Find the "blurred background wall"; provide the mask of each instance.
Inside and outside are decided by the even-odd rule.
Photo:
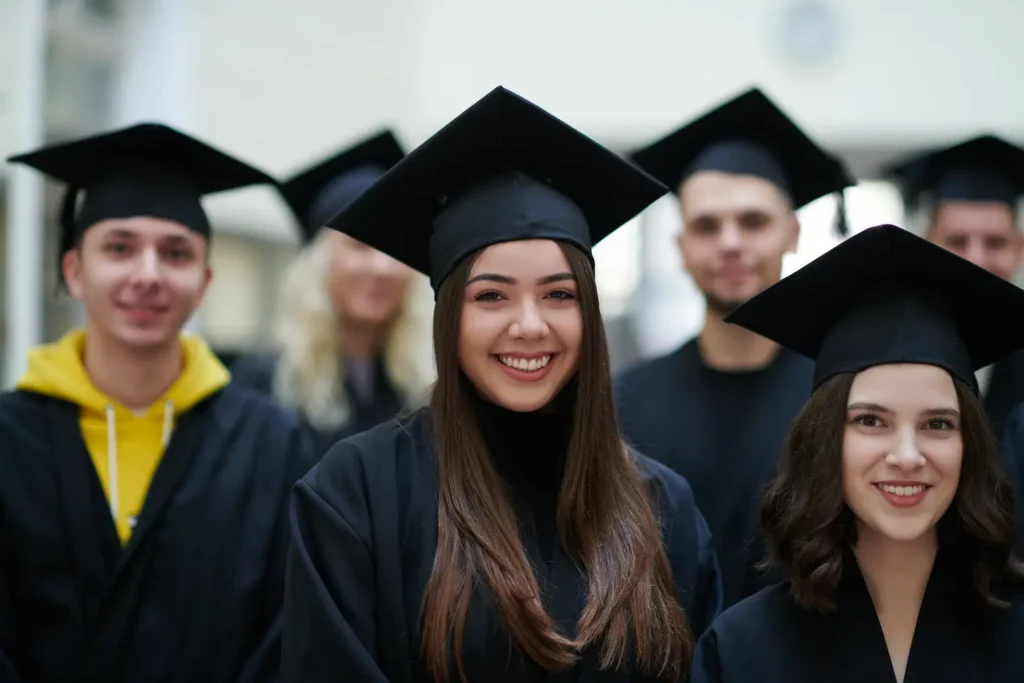
[[[863,183],[848,194],[847,205],[854,231],[881,222],[904,222],[902,206],[893,188],[875,177],[878,163],[912,150],[985,130],[1023,140],[1024,3],[1019,0],[721,0],[516,0],[21,0],[0,0],[0,154],[7,155],[38,144],[151,118],[166,121],[281,176],[384,124],[394,125],[407,146],[415,145],[498,83],[518,92],[604,143],[624,153],[750,85],[759,84],[820,142],[845,155]],[[598,271],[616,365],[668,349],[697,330],[703,305],[680,266],[673,235],[679,228],[676,206],[666,198],[597,248]],[[207,201],[217,232],[212,259],[217,274],[208,302],[192,326],[226,356],[269,343],[278,277],[298,246],[291,217],[269,189],[252,189]],[[3,271],[0,314],[7,384],[19,373],[27,345],[56,337],[81,320],[81,312],[56,290],[55,211],[61,190],[8,165],[0,168],[0,251]],[[786,266],[793,269],[833,245],[831,200],[823,199],[802,210],[802,246]]]

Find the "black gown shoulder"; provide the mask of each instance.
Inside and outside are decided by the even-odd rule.
[[[763,492],[773,478],[789,426],[811,393],[813,362],[783,348],[765,368],[743,371],[721,371],[706,366],[695,338],[674,351],[627,369],[616,379],[615,398],[620,429],[630,445],[683,476],[692,488],[695,499],[712,532],[723,579],[724,604],[728,606],[783,577],[778,574],[766,574],[757,568],[765,550],[758,528],[759,510]]]
[[[1005,469],[1015,488],[1015,514],[1017,525],[1017,537],[1015,543],[1015,550],[1018,557],[1024,558],[1024,404],[1018,406],[1007,416],[1002,434],[1002,449]]]
[[[984,405],[987,413],[997,433],[1001,433],[1008,425],[1010,414],[1024,402],[1024,349],[1020,349],[1003,358],[993,365],[987,389],[984,394]]]
[[[231,381],[241,386],[247,387],[266,395],[273,395],[273,381],[279,355],[275,353],[259,353],[239,357],[230,367]]]
[[[638,467],[644,480],[650,484],[653,500],[660,502],[659,508],[663,538],[681,602],[684,606],[695,638],[701,635],[724,608],[722,580],[712,535],[704,518],[697,507],[689,484],[683,477],[657,461],[636,453]]]
[[[382,362],[377,360],[372,401],[360,401],[348,382],[344,384],[352,411],[349,421],[336,429],[317,430],[302,414],[295,416],[302,426],[313,452],[320,456],[338,441],[371,428],[395,417],[403,410],[403,401],[398,391],[388,377]],[[240,357],[231,368],[232,382],[272,397],[274,392],[274,382],[279,353],[264,353]]]
[[[422,671],[418,664],[421,603],[437,549],[437,488],[431,420],[425,408],[401,420],[386,423],[337,443],[295,488],[292,513],[293,539],[289,561],[282,665],[288,681],[328,680],[342,661],[349,679],[375,683],[411,683],[421,680]],[[659,464],[638,455],[637,460],[642,475],[658,493],[664,532],[679,597],[698,634],[712,622],[720,603],[720,584],[709,535],[685,481]],[[533,681],[538,673],[517,658],[494,615],[485,607],[469,615],[462,657],[471,680]],[[642,680],[625,675],[600,679],[611,681]],[[581,662],[585,670],[597,663]],[[558,594],[557,579],[551,590]]]
[[[0,394],[0,678],[13,683],[129,681],[230,683],[275,680],[279,672],[280,619],[288,538],[287,504],[292,485],[313,465],[302,434],[293,420],[262,395],[229,385],[182,415],[151,483],[142,512],[127,546],[120,543],[100,481],[80,432],[78,407],[62,400],[23,391]]]
[[[823,681],[846,683],[862,682],[895,683],[896,679],[876,611],[858,570],[839,597],[837,612],[826,615],[800,608],[789,595],[788,581],[769,587],[725,610],[698,643],[690,683],[807,683]],[[966,683],[1007,683],[1024,680],[1024,593],[1010,593],[1011,607],[1004,609],[966,603],[964,583],[944,580],[933,575],[923,601],[903,683],[959,682]]]

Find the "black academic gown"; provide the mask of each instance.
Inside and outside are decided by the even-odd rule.
[[[283,669],[286,682],[317,683],[338,680],[338,676],[362,683],[427,683],[429,679],[419,659],[421,607],[437,544],[437,489],[430,417],[424,408],[399,423],[388,423],[337,444],[295,489],[293,514],[294,534],[286,587]],[[552,433],[549,425],[522,416],[518,419],[490,421],[488,442],[498,448],[497,462],[521,521],[523,543],[535,568],[548,611],[562,628],[573,628],[586,599],[581,577],[554,537],[555,463],[558,457],[543,446]],[[653,461],[639,457],[641,473],[659,503],[665,541],[680,600],[697,635],[707,627],[720,608],[720,582],[708,532],[685,481]],[[586,652],[582,662],[571,670],[552,676],[516,653],[486,599],[479,594],[472,602],[465,630],[462,654],[468,680],[512,683],[567,681],[631,682],[645,680],[627,672],[598,672],[595,652]]]
[[[104,492],[79,429],[79,408],[59,399],[18,391],[0,396],[0,656],[0,679],[6,683],[230,683],[278,680],[280,619],[288,538],[287,501],[293,483],[311,466],[299,427],[265,397],[230,385],[181,416],[150,487],[138,523],[126,547],[119,541]]]
[[[1024,404],[1020,404],[1007,417],[1005,427],[1002,434],[1004,461],[1007,471],[1015,487],[1015,499],[1017,526],[1017,537],[1015,549],[1018,556],[1024,557]]]
[[[782,577],[766,576],[754,567],[764,557],[758,529],[758,518],[763,491],[774,476],[789,425],[810,394],[813,381],[813,362],[781,347],[773,361],[763,369],[739,372],[717,371],[704,364],[695,338],[670,354],[643,363],[622,373],[616,384],[616,400],[621,431],[634,447],[684,476],[692,488],[698,506],[712,531],[723,580],[726,607]]]
[[[690,683],[896,683],[883,633],[861,572],[852,560],[837,593],[837,611],[829,616],[802,610],[788,597],[788,582],[770,587],[726,610],[699,642]],[[1019,683],[1024,677],[1024,596],[1019,591],[1011,594],[1012,608],[1001,611],[972,602],[971,579],[943,569],[938,562],[930,577],[913,640],[903,683]]]
[[[984,393],[984,405],[987,413],[997,433],[1002,433],[1006,426],[1010,414],[1016,407],[1024,402],[1024,349],[1017,351],[1002,359],[993,366],[987,388]]]
[[[371,401],[362,401],[348,379],[345,384],[352,412],[350,420],[337,430],[321,431],[313,427],[302,416],[298,416],[314,453],[318,456],[324,454],[334,443],[352,435],[369,429],[396,416],[403,408],[403,402],[398,392],[389,379],[379,359],[375,367],[373,397]],[[232,381],[240,385],[249,387],[267,395],[273,395],[273,382],[278,355],[266,354],[242,357],[231,368]]]

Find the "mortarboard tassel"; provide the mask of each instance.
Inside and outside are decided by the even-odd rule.
[[[849,228],[846,214],[845,201],[845,195],[843,190],[840,190],[834,194],[836,201],[835,232],[839,237],[844,238],[849,235]]]
[[[78,237],[78,228],[76,222],[77,199],[81,188],[71,184],[66,190],[61,207],[60,219],[60,247],[59,258],[63,257],[64,253],[74,247]]]

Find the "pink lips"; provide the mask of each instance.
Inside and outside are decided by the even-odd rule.
[[[166,309],[162,307],[147,307],[125,306],[119,306],[120,310],[124,312],[132,321],[142,323],[151,322],[160,318],[165,314]]]

